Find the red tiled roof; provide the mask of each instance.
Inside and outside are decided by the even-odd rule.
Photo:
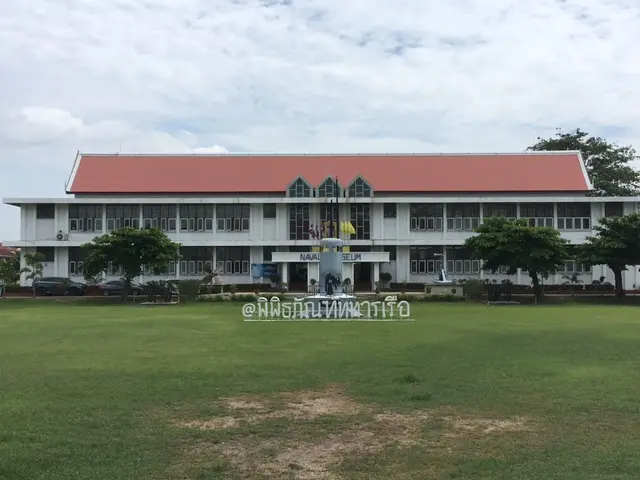
[[[0,245],[0,258],[11,257],[17,252],[17,249],[2,246],[1,242]]]
[[[83,155],[79,157],[76,171],[68,193],[250,193],[283,192],[299,175],[316,187],[329,176],[336,177],[344,187],[361,175],[377,192],[568,192],[585,191],[590,188],[579,154],[575,152],[549,153],[443,155],[248,155],[225,154],[209,155]]]

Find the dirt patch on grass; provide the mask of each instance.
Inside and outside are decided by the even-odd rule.
[[[221,457],[246,479],[261,475],[271,478],[294,478],[305,480],[328,478],[332,469],[346,460],[378,453],[389,448],[422,448],[432,452],[438,451],[448,455],[455,451],[465,440],[531,430],[530,422],[523,418],[497,419],[475,418],[457,415],[451,409],[425,410],[403,413],[382,410],[371,405],[359,403],[350,398],[336,385],[322,390],[289,392],[271,398],[239,397],[221,399],[220,405],[225,411],[224,415],[212,419],[177,423],[180,427],[195,428],[202,430],[227,430],[246,425],[257,424],[276,418],[291,420],[291,431],[284,435],[272,436],[268,434],[258,435],[238,435],[222,443],[210,444],[206,454],[199,444],[197,456]],[[323,433],[317,425],[304,423],[324,416],[336,417],[349,426],[337,431],[333,429]],[[435,421],[439,427],[425,433],[426,425]],[[195,452],[189,451],[188,456],[193,458]]]
[[[226,410],[229,414],[202,421],[177,422],[177,426],[207,430],[212,430],[234,428],[244,424],[252,424],[264,422],[269,419],[284,418],[312,420],[321,416],[352,416],[361,413],[368,408],[364,405],[356,402],[349,398],[336,386],[331,386],[320,391],[309,391],[287,392],[270,399],[246,397],[223,398],[219,405]]]
[[[526,431],[530,431],[531,427],[529,423],[525,418],[503,419],[490,419],[474,418],[452,417],[443,417],[443,419],[449,423],[454,430],[449,435],[465,435],[471,432],[478,434],[497,434],[511,432]]]

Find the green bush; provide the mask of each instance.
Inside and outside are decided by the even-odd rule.
[[[464,284],[464,292],[467,296],[469,298],[473,300],[478,300],[482,298],[486,293],[487,288],[486,284],[482,281],[474,279],[468,279]]]
[[[463,302],[467,300],[464,296],[451,294],[434,294],[432,295],[425,295],[420,298],[420,301],[427,302]]]
[[[222,294],[208,294],[198,295],[196,299],[199,302],[225,302],[229,301],[234,302],[244,302],[242,303],[256,302],[259,297],[260,296],[252,293],[238,293],[234,294],[228,293]],[[278,297],[282,302],[284,295],[272,294],[270,295],[265,295],[263,296],[269,300],[273,297]]]
[[[262,292],[273,291],[273,286],[269,283],[250,283],[246,284],[234,284],[233,286],[237,292],[254,292],[258,291]],[[219,285],[212,285],[206,284],[200,286],[200,294],[211,294],[230,293],[232,285],[227,284]]]
[[[182,298],[188,301],[194,301],[197,299],[200,289],[201,284],[201,280],[180,280],[178,283],[178,287]]]

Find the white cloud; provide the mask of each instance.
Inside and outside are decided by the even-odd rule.
[[[160,0],[60,1],[30,0],[26,2],[0,2],[0,103],[0,189],[4,195],[60,195],[76,151],[220,152],[231,151],[335,152],[380,151],[503,151],[523,149],[539,136],[553,135],[555,127],[580,128],[640,148],[640,54],[635,46],[640,44],[640,4],[633,0],[542,0],[538,2],[513,2],[509,0],[375,0]],[[0,239],[17,235],[17,216],[7,207],[0,207]]]

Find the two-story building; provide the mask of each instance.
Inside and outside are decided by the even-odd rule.
[[[579,152],[529,152],[512,154],[380,154],[274,155],[252,154],[180,155],[78,154],[66,187],[67,198],[9,198],[3,202],[21,208],[21,238],[4,244],[21,248],[21,255],[37,251],[45,255],[45,275],[81,279],[84,251],[79,247],[94,237],[124,226],[136,228],[158,227],[181,246],[181,260],[168,266],[164,278],[198,278],[208,266],[220,272],[225,283],[263,282],[260,276],[275,269],[291,289],[304,289],[311,278],[317,278],[316,227],[331,220],[352,223],[351,235],[338,230],[346,242],[344,279],[348,277],[362,290],[372,288],[382,272],[390,273],[393,282],[430,282],[443,265],[452,278],[488,278],[500,281],[507,276],[482,271],[480,261],[463,248],[464,241],[486,217],[527,218],[534,225],[555,227],[574,244],[583,243],[601,217],[638,212],[640,197],[589,197],[592,187]],[[576,273],[585,284],[602,278],[613,281],[612,273],[603,265],[589,269],[570,261],[560,273],[546,283],[561,283]],[[637,267],[625,272],[625,288],[638,284]],[[519,272],[510,279],[516,283],[530,283],[526,273]],[[106,276],[116,278],[119,272],[111,269]],[[145,274],[143,281],[156,278]]]

